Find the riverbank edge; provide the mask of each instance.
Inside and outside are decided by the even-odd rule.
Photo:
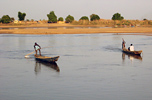
[[[85,34],[102,33],[122,33],[121,35],[128,33],[130,33],[129,35],[133,34],[134,35],[147,35],[152,36],[152,27],[135,27],[119,28],[103,27],[103,28],[99,26],[82,26],[78,25],[64,24],[52,24],[50,25],[46,24],[48,25],[43,25],[39,26],[41,25],[23,26],[0,26],[1,30],[0,28],[0,34]],[[73,28],[75,27],[81,27],[79,28]],[[66,27],[71,27],[69,28],[64,28]],[[92,28],[87,28],[89,27],[94,27]]]

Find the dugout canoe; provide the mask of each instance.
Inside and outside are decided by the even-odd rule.
[[[49,57],[45,56],[35,55],[35,58],[36,60],[46,62],[53,63],[57,61],[58,61],[59,57],[60,56],[53,57]]]
[[[142,50],[136,51],[129,51],[128,49],[124,48],[123,47],[122,52],[123,52],[127,54],[138,55],[140,56],[142,52]]]

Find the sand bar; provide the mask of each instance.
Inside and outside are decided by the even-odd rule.
[[[152,33],[152,27],[138,27],[130,28],[132,27],[128,28],[97,28],[99,27],[95,28],[87,28],[85,25],[85,28],[84,26],[78,26],[83,28],[64,28],[67,27],[78,27],[77,25],[63,24],[59,25],[61,24],[56,24],[50,25],[46,24],[48,25],[39,26],[41,25],[25,26],[0,26],[0,28],[9,28],[7,29],[0,29],[0,33],[3,34],[83,34],[104,33],[121,33],[125,34],[126,33],[130,33],[135,35],[136,32],[136,35],[150,35],[151,37]],[[48,28],[50,27],[59,27],[57,28]],[[11,28],[13,29],[8,29]]]

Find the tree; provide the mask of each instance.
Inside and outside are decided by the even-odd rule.
[[[70,15],[68,15],[65,20],[67,24],[68,23],[72,23],[70,22],[74,21],[74,17]]]
[[[48,15],[47,13],[48,21],[48,22],[55,23],[57,23],[57,17],[54,12],[55,11],[51,11]]]
[[[142,20],[146,21],[148,19],[145,18]]]
[[[89,18],[87,16],[83,16],[78,20],[88,20],[89,22]]]
[[[124,17],[120,15],[122,14],[117,13],[115,13],[112,18],[112,20],[123,20],[124,18]]]
[[[10,19],[9,15],[5,15],[1,18],[1,22],[4,23],[10,23],[11,21],[11,17]]]
[[[9,18],[11,19],[11,22],[15,21],[15,18],[13,17]]]
[[[99,20],[101,18],[97,15],[95,14],[91,14],[93,15],[90,15],[90,19],[91,21],[95,20]]]
[[[59,17],[58,20],[59,21],[64,21],[63,17]]]
[[[20,21],[24,21],[26,14],[27,13],[24,13],[18,12],[18,17]]]

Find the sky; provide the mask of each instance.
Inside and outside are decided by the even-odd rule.
[[[73,16],[75,20],[79,20],[82,16],[86,16],[90,17],[91,14],[96,14],[102,19],[111,19],[114,14],[116,13],[120,13],[124,18],[124,19],[131,20],[141,20],[145,18],[149,20],[152,20],[152,0],[0,0],[0,18],[4,15],[8,15],[15,18],[15,20],[18,20],[18,12],[26,13],[26,15],[25,19],[44,20],[42,19],[48,20],[47,15],[48,13],[49,15],[50,11],[54,11],[57,17],[63,17],[64,19],[69,15]]]

